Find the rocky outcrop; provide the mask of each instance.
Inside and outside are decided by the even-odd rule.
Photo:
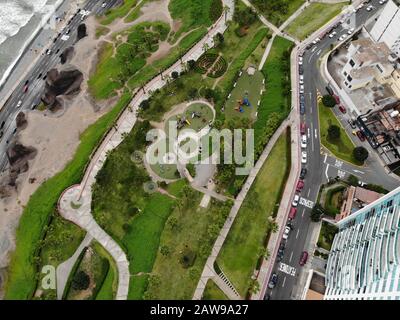
[[[70,46],[72,47],[67,47],[62,53],[60,56],[60,60],[61,64],[65,64],[66,62],[70,61],[73,55],[74,51],[74,47]]]
[[[77,33],[77,41],[78,41],[83,38],[87,36],[87,29],[85,24],[81,24],[78,26]]]
[[[18,130],[22,130],[25,129],[28,123],[26,119],[26,116],[24,112],[19,112],[16,118],[16,126]]]
[[[17,178],[20,173],[26,172],[29,168],[28,161],[32,159],[36,156],[37,152],[36,148],[31,147],[27,147],[17,142],[13,142],[8,148],[6,153],[10,166],[9,185],[14,186]]]

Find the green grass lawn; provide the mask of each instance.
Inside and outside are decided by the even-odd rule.
[[[101,24],[106,25],[110,24],[115,21],[114,20],[118,18],[122,18],[128,14],[132,8],[134,8],[137,4],[138,0],[124,0],[122,5],[113,8],[106,11],[105,16],[98,17]]]
[[[29,299],[32,295],[36,287],[37,259],[39,252],[39,245],[45,234],[45,228],[49,223],[53,212],[61,192],[75,183],[79,183],[83,175],[85,166],[87,163],[91,153],[101,140],[104,134],[112,127],[115,120],[119,114],[130,101],[132,96],[128,93],[125,93],[113,109],[103,116],[83,132],[80,137],[81,141],[75,153],[74,157],[66,166],[62,171],[46,181],[33,193],[25,207],[16,232],[16,249],[11,256],[8,278],[6,283],[5,294],[6,299]]]
[[[363,165],[353,157],[352,153],[355,146],[349,137],[346,131],[341,125],[330,108],[326,107],[321,102],[318,104],[319,114],[320,130],[321,142],[332,154],[341,159],[347,161],[356,165]],[[328,129],[330,125],[337,125],[340,129],[340,138],[334,141],[330,141],[328,138]]]
[[[243,70],[242,76],[238,80],[236,86],[231,93],[231,97],[226,101],[225,108],[225,115],[227,119],[235,117],[246,117],[252,120],[255,120],[257,109],[258,109],[257,104],[261,97],[260,91],[264,88],[263,82],[264,78],[263,74],[257,70],[254,75],[248,75],[247,70]],[[240,112],[236,109],[238,106],[238,100],[242,100],[246,96],[247,96],[251,105],[250,107],[244,105],[242,108],[244,112]]]
[[[327,250],[330,251],[333,241],[335,235],[338,231],[337,227],[324,221],[322,221],[321,231],[320,232],[317,244],[318,246]]]
[[[263,0],[250,0],[250,2],[254,4],[256,8],[258,8],[261,12],[266,18],[268,20],[275,25],[279,26],[291,16],[305,1],[303,0],[267,0],[269,1]],[[287,3],[287,6],[279,5],[279,2],[283,2]],[[282,6],[286,8],[286,10],[282,10]]]
[[[333,18],[338,15],[346,4],[344,3],[331,4],[321,3],[312,3],[306,8],[300,16],[299,16],[285,29],[288,33],[301,40],[305,39],[315,31],[319,29]]]
[[[109,267],[103,282],[98,284],[100,287],[97,292],[95,299],[98,300],[111,300],[115,299],[117,290],[118,282],[118,272],[116,264],[114,260],[108,253],[99,243],[95,243],[94,246],[97,252],[109,261]]]
[[[247,195],[236,217],[233,225],[228,235],[217,259],[217,263],[238,291],[242,297],[245,297],[250,284],[252,274],[256,267],[261,252],[265,245],[265,240],[268,233],[268,217],[272,215],[280,201],[281,191],[286,182],[287,176],[290,168],[290,137],[286,132],[278,139]]]
[[[182,205],[176,207],[170,216],[162,233],[160,241],[160,249],[157,254],[148,288],[145,294],[145,299],[174,299],[172,300],[192,299],[193,294],[213,244],[228,214],[232,204],[230,202],[222,203],[212,199],[210,206],[206,209],[198,207],[203,194],[193,190],[185,196],[181,196],[181,201]],[[186,249],[192,252],[195,256],[191,266],[185,266],[182,262],[182,256]]]
[[[229,300],[228,298],[220,288],[210,279],[209,281],[208,279],[203,295],[202,300]]]

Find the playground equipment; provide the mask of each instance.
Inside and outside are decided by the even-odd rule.
[[[185,116],[177,116],[177,129],[180,129],[184,127],[185,125],[189,125],[189,127],[191,123],[190,122]]]
[[[194,119],[196,117],[200,118],[201,117],[201,113],[199,112],[193,111],[191,115],[191,118]]]
[[[234,109],[237,111],[242,112],[240,113],[244,112],[243,107],[244,106],[250,107],[252,106],[248,98],[248,93],[246,90],[244,97],[242,99],[238,100],[237,99],[238,106]]]

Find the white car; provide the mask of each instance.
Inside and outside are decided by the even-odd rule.
[[[284,240],[287,240],[291,229],[289,228],[291,227],[286,226],[282,237]]]
[[[307,153],[306,151],[302,151],[301,159],[301,163],[306,164],[307,162]]]
[[[104,8],[105,8],[107,4],[108,3],[104,2],[101,7]]]
[[[312,43],[315,45],[319,42],[321,41],[321,39],[317,37],[318,38],[314,39]]]
[[[304,94],[304,85],[300,85],[300,89],[299,92],[300,90],[300,94]]]
[[[300,75],[299,78],[299,82],[300,84],[304,84],[304,75]]]
[[[347,38],[347,34],[342,34],[344,35],[340,36],[338,40],[341,41],[345,40]]]
[[[333,38],[337,33],[338,32],[334,31],[330,34],[329,33],[329,38]]]
[[[353,28],[349,29],[347,32],[350,36],[354,31],[356,29]]]
[[[306,148],[307,146],[307,139],[306,135],[302,135],[301,138],[301,148]]]
[[[20,99],[17,104],[17,108],[21,107],[22,103],[22,102]]]
[[[302,65],[303,63],[303,57],[301,56],[299,56],[298,61],[299,65]]]
[[[300,197],[300,196],[296,194],[294,197],[293,202],[292,200],[292,205],[293,207],[297,207]]]
[[[368,11],[372,11],[374,8],[374,6],[370,5],[365,9]]]
[[[380,0],[379,3],[380,5],[384,5],[382,4],[386,3],[386,0]]]

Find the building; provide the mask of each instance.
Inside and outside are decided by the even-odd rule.
[[[367,205],[379,199],[384,195],[364,188],[359,187],[349,186],[344,190],[343,197],[344,199],[341,207],[340,214],[336,215],[335,220],[339,221]]]
[[[400,57],[400,10],[399,6],[395,4],[392,0],[389,0],[385,7],[381,13],[377,21],[373,27],[370,32],[372,38],[377,42],[384,42],[393,53]]]
[[[323,300],[325,291],[326,290],[325,285],[325,281],[324,274],[312,269],[310,269],[309,272],[306,283],[303,293],[302,298],[302,300]]]
[[[325,277],[326,292],[324,296],[325,300],[347,299],[400,300],[400,209],[400,187],[343,219],[336,224],[339,230],[334,239],[328,259]]]
[[[389,48],[386,43],[382,42],[376,43],[369,38],[365,38],[353,41],[352,41],[349,46],[346,57],[347,62],[343,68],[342,73],[344,79],[343,83],[346,88],[351,91],[366,87],[370,84],[386,86],[391,90],[396,98],[400,98],[400,74],[397,68],[397,56],[394,55]]]

